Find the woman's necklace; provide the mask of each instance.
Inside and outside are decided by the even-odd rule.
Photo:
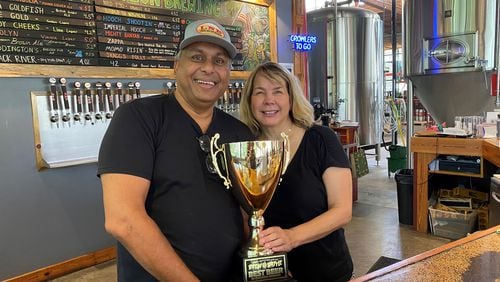
[[[292,134],[292,130],[293,126],[289,128],[284,131],[282,131],[280,135],[285,134],[289,139]]]
[[[283,134],[287,136],[289,139],[293,134],[293,124],[292,127],[289,128],[282,131],[274,132],[268,132],[264,133],[264,132],[260,135],[260,139],[263,140],[279,140],[284,138],[283,135]]]

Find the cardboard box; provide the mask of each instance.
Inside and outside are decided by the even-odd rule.
[[[472,209],[472,199],[470,198],[447,198],[449,197],[444,198],[440,197],[439,199],[438,197],[438,203],[454,209]]]
[[[439,189],[438,192],[439,192],[438,195],[439,198],[451,198],[455,195],[453,195],[453,190],[451,189]]]
[[[470,198],[474,200],[477,200],[487,202],[488,200],[488,193],[486,193],[474,190],[468,189],[461,187],[457,187],[453,189],[453,193],[454,197],[466,198]]]
[[[480,230],[484,230],[488,228],[489,226],[489,209],[487,205],[485,205],[476,210],[477,211],[478,219],[478,229]]]
[[[488,193],[486,193],[461,187],[456,187],[452,189],[439,189],[439,191],[438,196],[442,198],[471,198],[472,200],[476,200],[486,202],[488,201]]]

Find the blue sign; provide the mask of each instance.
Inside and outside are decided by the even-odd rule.
[[[312,48],[317,42],[317,38],[316,36],[308,35],[293,35],[293,34],[289,36],[289,41],[293,43],[292,47],[294,50],[301,51],[310,51]]]

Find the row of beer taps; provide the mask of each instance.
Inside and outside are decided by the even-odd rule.
[[[115,110],[122,104],[128,101],[141,97],[140,82],[128,82],[125,90],[122,82],[117,82],[113,83],[109,82],[94,82],[96,83],[75,81],[70,95],[66,78],[59,78],[51,77],[49,79],[50,87],[49,98],[50,120],[51,124],[59,127],[60,123],[63,126],[71,126],[71,123],[89,123],[93,124],[98,121],[105,122],[111,119]]]
[[[50,77],[49,82],[50,86],[49,99],[50,121],[53,126],[71,126],[72,123],[85,123],[106,122],[111,119],[115,111],[121,104],[141,97],[141,85],[139,81],[129,82],[125,85],[121,82],[87,82],[75,81],[68,85],[67,79],[63,77],[60,78]],[[241,99],[241,93],[245,82],[239,81],[229,83],[223,94],[217,102],[216,106],[220,109],[230,114],[238,112]],[[168,81],[165,83],[167,94],[174,93],[178,83],[174,81]],[[72,86],[71,91],[67,90]]]
[[[216,107],[228,113],[234,113],[239,111],[239,107],[241,100],[241,96],[242,90],[244,86],[244,82],[240,81],[236,81],[228,84],[228,86],[225,90],[223,95],[219,98],[216,104]],[[166,84],[167,94],[174,93],[177,87],[177,83],[174,81],[168,81]]]
[[[217,102],[216,106],[220,109],[230,114],[238,112],[240,107],[241,97],[242,90],[244,86],[244,82],[239,82],[229,83],[229,84],[224,93]]]

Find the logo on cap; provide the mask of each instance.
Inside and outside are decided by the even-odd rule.
[[[197,32],[201,34],[205,34],[219,37],[224,38],[224,32],[219,28],[215,25],[210,23],[201,23],[196,29]]]

